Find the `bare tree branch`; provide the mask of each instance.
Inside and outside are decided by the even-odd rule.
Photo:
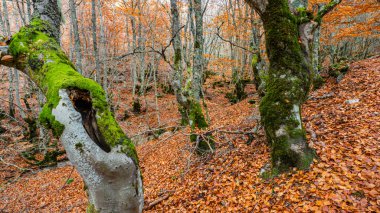
[[[132,55],[142,53],[156,53],[161,56],[164,61],[173,69],[175,68],[167,58],[165,53],[167,49],[171,46],[174,40],[174,39],[185,26],[184,24],[175,34],[170,40],[169,43],[160,50],[157,50],[150,46],[148,51],[141,51],[137,50],[140,49],[139,47],[133,50],[132,52],[124,54],[120,56],[114,57],[114,59],[119,60]]]
[[[218,28],[217,26],[217,30],[216,34],[221,40],[230,44],[233,46],[237,47],[250,53],[255,54],[257,53],[257,51],[253,51],[241,46],[236,44],[231,41],[224,38],[220,35],[220,29],[224,23],[222,23]]]
[[[328,4],[323,7],[322,8],[317,14],[314,20],[318,23],[320,24],[322,20],[323,17],[331,11],[340,3],[341,3],[342,0],[333,0],[328,3]]]

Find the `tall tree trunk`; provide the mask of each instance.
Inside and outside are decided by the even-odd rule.
[[[108,76],[107,57],[107,44],[105,34],[104,23],[102,9],[102,5],[100,0],[98,0],[97,3],[99,16],[100,22],[100,41],[101,45],[100,58],[101,62],[102,60],[103,70],[103,79],[102,84],[103,88],[106,92],[106,97],[108,101]]]
[[[303,54],[300,43],[298,41],[299,34],[296,19],[291,13],[288,4],[287,0],[270,0],[262,17],[266,35],[266,43],[270,64],[268,72],[269,76],[266,88],[266,93],[260,104],[260,112],[268,140],[272,147],[272,165],[281,172],[286,170],[291,167],[307,168],[313,160],[314,154],[307,144],[305,131],[302,125],[301,112],[301,104],[306,100],[310,84],[310,76],[311,68],[310,64]]]
[[[266,86],[266,92],[260,103],[260,112],[262,120],[266,133],[267,139],[272,149],[271,154],[273,170],[279,172],[287,171],[290,167],[296,167],[302,169],[308,168],[314,157],[315,153],[307,144],[305,130],[302,125],[301,112],[301,105],[307,98],[311,80],[312,68],[310,58],[310,42],[312,42],[313,29],[321,23],[322,18],[338,4],[342,0],[332,0],[326,7],[319,11],[316,17],[311,18],[305,13],[291,12],[287,0],[245,0],[251,7],[255,9],[262,18],[266,37],[266,46],[270,64],[268,73],[269,77]]]
[[[30,22],[32,15],[31,8],[32,10],[32,5],[30,0],[26,0],[27,10],[27,14],[28,22]]]
[[[14,96],[13,92],[14,90],[13,85],[14,81],[13,83],[14,78],[13,77],[13,73],[12,69],[8,69],[8,80],[9,84],[8,89],[8,93],[9,111],[9,115],[13,117],[15,114],[14,100]],[[3,26],[4,24],[3,32],[5,32],[7,37],[10,37],[11,35],[9,19],[8,9],[6,0],[2,0],[3,12],[2,12],[4,16]]]
[[[200,99],[202,87],[203,63],[204,63],[203,48],[204,43],[203,30],[203,19],[202,0],[194,0],[194,5],[195,27],[195,32],[194,47],[193,70],[192,89],[193,95],[196,101],[199,101]]]
[[[97,30],[96,23],[97,25],[96,12],[96,0],[91,0],[91,13],[92,31],[93,49],[95,59],[96,69],[95,67],[96,72],[96,76],[95,79],[97,82],[101,82],[101,74],[100,76],[101,71],[99,57],[99,53],[97,41]]]
[[[189,102],[188,104],[189,99],[188,94],[183,89],[183,77],[182,73],[183,71],[182,62],[181,39],[179,14],[177,4],[177,0],[170,0],[171,9],[172,35],[173,40],[174,58],[174,70],[172,82],[172,86],[174,90],[179,107],[179,111],[181,112],[182,120],[181,124],[187,124],[189,119],[188,117],[189,111]]]
[[[23,1],[21,6],[20,8],[20,4],[19,1],[15,1],[14,4],[16,4],[16,6],[18,10],[21,20],[23,25],[26,25],[25,13],[24,9],[23,5],[24,7]]]
[[[188,122],[192,130],[196,128],[200,129],[204,129],[208,127],[208,124],[203,113],[201,104],[200,100],[202,93],[202,81],[204,61],[203,48],[204,43],[203,30],[203,17],[202,0],[194,0],[193,4],[194,8],[195,24],[194,49],[193,64],[191,86],[191,91],[185,91],[190,93],[191,95],[188,101],[188,108],[186,111],[188,118]],[[196,134],[192,134],[190,138],[197,144],[197,149],[198,153],[202,153],[206,152],[213,151],[214,145],[212,138],[207,138],[204,140],[200,140]]]
[[[20,86],[19,77],[19,71],[16,69],[14,69],[14,74],[15,90],[16,100],[16,104],[18,107],[18,108],[21,118],[25,119],[26,117],[24,110],[22,107],[21,102],[20,95],[19,84]]]
[[[139,54],[140,64],[139,68],[140,70],[140,84],[139,95],[144,95],[145,91],[145,79],[146,75],[145,58],[145,32],[141,17],[143,16],[142,9],[142,5],[144,0],[138,0],[137,10],[138,9],[139,10],[138,35],[138,48],[141,53]]]
[[[255,51],[256,51],[256,53],[251,55],[251,67],[253,72],[254,78],[254,82],[256,89],[257,92],[260,98],[264,96],[264,87],[265,87],[264,83],[265,83],[261,78],[261,74],[264,70],[264,60],[262,60],[259,33],[259,28],[257,23],[255,22],[259,21],[255,19],[255,16],[254,11],[252,8],[250,16],[251,26],[251,49]]]
[[[132,56],[131,69],[131,74],[133,83],[132,94],[135,99],[136,92],[137,80],[137,68],[136,63],[137,59],[135,55]],[[132,44],[132,51],[136,51],[137,43],[136,23],[136,20],[134,16],[131,16],[130,19],[131,19],[132,37],[133,37]]]
[[[79,34],[78,25],[78,21],[76,11],[76,6],[74,0],[69,0],[70,11],[71,13],[70,14],[72,29],[74,37],[75,56],[76,67],[79,73],[83,75],[82,57],[81,44]]]
[[[79,74],[59,46],[59,28],[61,20],[61,14],[57,4],[57,0],[34,0],[34,11],[33,18],[29,26],[23,28],[13,36],[9,47],[1,47],[0,58],[10,54],[13,58],[13,61],[5,60],[1,61],[2,65],[14,67],[26,73],[42,90],[47,100],[40,115],[41,122],[46,126],[52,129],[55,135],[60,137],[61,141],[67,152],[67,156],[82,176],[87,187],[90,205],[88,211],[93,212],[141,212],[144,202],[141,176],[136,152],[133,144],[117,123],[111,112],[105,97],[105,93],[101,86],[94,81]]]

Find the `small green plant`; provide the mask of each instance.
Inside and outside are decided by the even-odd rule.
[[[69,178],[68,180],[67,178],[66,184],[70,184],[75,180],[73,178]]]
[[[339,62],[334,64],[330,66],[328,72],[329,76],[337,78],[335,77],[337,77],[342,74],[346,74],[349,68],[349,66],[346,61],[341,61]]]

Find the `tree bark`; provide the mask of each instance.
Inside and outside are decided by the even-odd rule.
[[[81,44],[79,34],[78,25],[78,21],[76,13],[76,6],[74,0],[69,0],[69,4],[71,13],[70,14],[72,29],[74,37],[74,42],[76,68],[81,75],[83,72],[82,59]]]
[[[9,115],[13,117],[15,116],[14,97],[13,90],[14,92],[13,84],[14,82],[13,73],[12,69],[8,69],[8,80],[9,84],[8,89],[8,93],[9,111]],[[11,35],[9,19],[8,9],[6,0],[2,0],[3,12],[0,11],[0,13],[2,13],[4,14],[3,27],[3,32],[5,32],[7,37],[10,37]]]
[[[91,14],[92,30],[93,48],[93,52],[94,54],[96,67],[95,68],[96,71],[95,80],[100,83],[101,82],[100,77],[101,70],[100,66],[99,53],[97,39],[97,30],[96,23],[97,25],[96,12],[96,4],[95,0],[91,0],[92,9],[91,10]]]
[[[270,64],[268,72],[269,76],[266,88],[266,93],[260,104],[260,112],[265,129],[268,141],[272,148],[272,164],[274,168],[281,172],[285,171],[292,167],[297,167],[303,169],[308,167],[312,161],[314,156],[313,150],[308,147],[305,131],[302,126],[301,113],[301,105],[306,99],[309,90],[311,66],[303,54],[300,43],[298,41],[298,25],[296,21],[296,17],[291,14],[287,0],[269,0],[265,11],[262,16],[266,39],[266,43]]]
[[[312,74],[311,53],[312,49],[310,45],[313,41],[313,33],[315,29],[321,22],[322,18],[338,4],[342,0],[333,0],[325,7],[318,12],[316,17],[312,17],[304,8],[297,9],[293,6],[291,11],[287,0],[245,0],[262,17],[266,39],[266,47],[270,63],[268,73],[269,77],[266,83],[266,92],[260,103],[260,112],[262,120],[266,133],[267,139],[271,147],[272,168],[274,172],[281,172],[286,171],[293,167],[304,169],[308,168],[314,158],[315,152],[307,145],[305,130],[302,125],[301,112],[301,105],[307,98],[312,78]],[[307,4],[307,1],[301,0],[293,3],[301,6]]]
[[[100,58],[101,62],[102,60],[103,70],[103,77],[102,86],[106,93],[106,97],[108,101],[108,76],[107,57],[107,43],[105,35],[104,24],[102,9],[102,4],[100,0],[97,1],[99,17],[100,21],[100,41],[101,45]]]
[[[204,43],[203,32],[203,18],[202,1],[200,0],[194,0],[194,5],[195,27],[195,32],[194,47],[193,70],[192,75],[193,73],[192,86],[192,90],[194,98],[198,101],[200,100],[202,85],[203,63],[204,63],[203,48]]]
[[[189,98],[189,92],[184,91],[183,84],[183,76],[182,72],[183,72],[182,60],[181,39],[179,14],[177,4],[177,0],[170,0],[171,10],[171,18],[172,26],[171,26],[173,42],[174,56],[174,71],[173,75],[172,84],[173,89],[176,96],[176,99],[179,105],[179,111],[181,112],[182,120],[182,124],[187,124],[189,119],[188,117],[189,111],[189,102],[188,104]]]
[[[33,18],[29,26],[23,27],[18,33],[14,35],[8,47],[0,47],[0,58],[10,54],[14,60],[0,60],[2,65],[16,68],[26,73],[41,89],[47,99],[40,116],[41,123],[52,129],[55,135],[60,137],[61,141],[67,152],[67,156],[82,176],[87,187],[89,198],[89,211],[110,212],[141,212],[143,207],[143,192],[141,176],[136,152],[133,144],[118,125],[109,108],[104,91],[99,84],[92,80],[84,77],[78,73],[59,46],[57,30],[59,26],[61,17],[56,0],[34,0],[34,11]]]

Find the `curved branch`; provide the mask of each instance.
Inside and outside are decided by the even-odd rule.
[[[138,51],[139,48],[134,49],[132,52],[124,54],[120,56],[115,57],[114,59],[119,60],[129,56],[132,55],[140,53],[155,53],[161,56],[164,61],[173,69],[174,69],[174,67],[167,58],[165,52],[166,54],[166,51],[172,44],[175,38],[185,26],[184,24],[183,26],[178,29],[174,36],[173,35],[169,42],[169,43],[160,50],[157,50],[152,47],[148,47],[152,50],[146,51]]]
[[[327,4],[328,5],[323,6],[319,12],[317,14],[314,20],[320,25],[322,20],[324,16],[334,9],[337,5],[341,3],[342,0],[332,0],[332,1]]]
[[[220,29],[223,24],[223,22],[218,28],[217,26],[217,30],[216,34],[218,38],[219,37],[222,41],[229,43],[231,45],[241,49],[248,52],[252,54],[256,54],[258,51],[253,51],[239,45],[234,43],[231,41],[224,38],[220,35]]]
[[[261,18],[263,16],[261,15],[265,12],[267,4],[268,4],[268,0],[245,0],[246,3],[250,6],[258,13]]]

